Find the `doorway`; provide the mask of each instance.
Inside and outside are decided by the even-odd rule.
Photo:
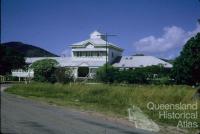
[[[89,73],[89,67],[79,67],[78,70],[78,77],[87,77]]]

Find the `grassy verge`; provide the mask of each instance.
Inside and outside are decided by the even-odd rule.
[[[182,103],[189,104],[193,104],[196,102],[192,100],[192,97],[195,92],[195,90],[188,86],[182,85],[130,85],[123,86],[117,85],[95,84],[90,85],[88,84],[82,85],[78,84],[64,85],[60,84],[36,83],[25,85],[16,85],[5,91],[7,92],[15,94],[22,96],[36,99],[60,105],[69,106],[73,106],[78,107],[82,109],[91,110],[101,112],[108,114],[112,114],[117,115],[122,117],[126,117],[128,116],[127,112],[127,108],[129,108],[133,105],[140,107],[149,117],[155,121],[172,125],[177,126],[179,119],[167,119],[159,118],[158,110],[150,111],[147,107],[148,102],[152,102],[156,104],[177,104]],[[185,111],[181,110],[169,110],[166,112],[174,112],[178,113],[189,112],[187,113],[196,112],[190,109]],[[187,119],[188,122],[200,122],[200,117],[195,119]],[[200,101],[198,101],[198,107],[197,111],[199,117],[200,111]]]

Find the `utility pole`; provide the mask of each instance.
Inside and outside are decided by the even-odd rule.
[[[106,75],[107,73],[107,68],[108,64],[107,66],[108,62],[108,37],[111,36],[118,36],[116,35],[105,33],[106,34],[97,35],[99,36],[103,36],[105,38],[106,44]]]

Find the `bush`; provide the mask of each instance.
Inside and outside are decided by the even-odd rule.
[[[56,80],[55,73],[54,74],[57,64],[58,66],[58,62],[56,60],[50,59],[42,59],[44,60],[40,60],[35,62],[31,65],[31,69],[32,67],[34,71],[34,79],[35,81],[44,82],[49,82],[53,83],[57,81]]]
[[[116,82],[125,83],[147,83],[147,76],[145,75],[145,71],[144,73],[141,69],[137,68],[139,69],[129,70],[131,69],[127,70],[121,70],[116,74],[115,79],[116,77]]]
[[[130,83],[138,83],[142,84],[143,83],[147,83],[147,76],[145,72],[143,72],[143,70],[139,68],[134,69],[136,70],[130,70],[130,77],[129,78],[131,79],[126,80]]]
[[[172,79],[171,81],[169,77],[160,77],[162,78],[153,79],[149,81],[149,83],[157,85],[168,85],[173,84],[173,83]]]
[[[164,66],[150,66],[141,68],[129,69],[120,70],[115,68],[110,65],[107,66],[107,74],[106,71],[106,65],[103,65],[105,66],[99,68],[97,71],[97,79],[104,82],[114,83],[112,82],[121,83],[127,83],[134,84],[132,83],[143,84],[151,83],[156,84],[169,84],[169,75],[171,70],[163,67]]]
[[[116,74],[118,71],[119,70],[115,68],[109,64],[107,64],[107,70],[106,67],[106,63],[105,65],[97,69],[96,75],[96,79],[100,81],[105,82],[113,83],[115,79],[116,75]]]
[[[55,74],[57,82],[59,82],[65,84],[70,82],[74,80],[74,78],[73,74],[72,69],[68,68],[66,68],[60,67],[62,68],[58,68],[55,70]]]
[[[169,68],[165,68],[161,65],[151,65],[153,66],[149,66],[142,68],[137,68],[140,69],[143,73],[144,71],[146,75],[147,73],[148,79],[152,80],[151,79],[166,77],[168,77],[171,71],[171,69]]]

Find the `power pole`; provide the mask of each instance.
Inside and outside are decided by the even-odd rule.
[[[107,73],[107,68],[108,64],[107,66],[108,62],[108,37],[113,36],[118,36],[116,35],[105,33],[106,34],[97,35],[99,36],[103,36],[105,38],[106,44],[106,75]]]

